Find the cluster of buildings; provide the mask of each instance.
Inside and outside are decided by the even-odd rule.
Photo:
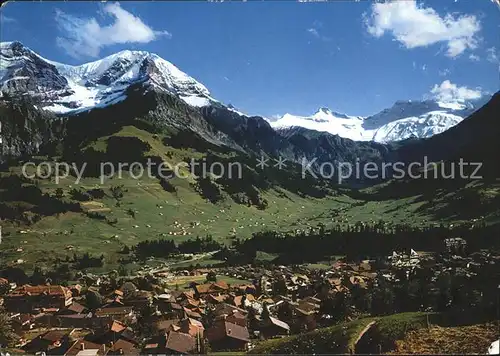
[[[58,285],[26,285],[16,286],[3,279],[0,284],[6,287],[0,295],[0,303],[7,312],[14,330],[19,337],[16,351],[35,354],[77,355],[81,356],[125,354],[195,354],[218,351],[245,351],[251,349],[255,342],[315,329],[318,325],[321,302],[328,294],[347,290],[352,283],[367,287],[370,268],[368,262],[356,266],[339,263],[333,266],[330,274],[319,274],[306,268],[279,266],[268,269],[246,266],[209,269],[220,276],[224,274],[235,274],[252,282],[245,284],[229,285],[221,279],[210,282],[198,283],[192,282],[188,286],[171,288],[159,288],[162,272],[150,278],[155,282],[144,290],[138,289],[137,277],[124,281],[117,289],[110,289],[109,277],[90,278],[86,275],[79,279],[83,284],[69,287]],[[187,273],[194,276],[208,271],[176,271],[185,281]],[[328,284],[322,292],[318,295],[317,284],[321,279]],[[340,278],[346,268],[350,271],[347,280]]]
[[[393,252],[380,266],[380,261],[366,260],[357,263],[335,262],[325,269],[312,269],[305,266],[273,266],[266,268],[251,265],[165,272],[155,271],[124,279],[115,287],[110,276],[80,276],[81,285],[66,287],[57,285],[17,286],[4,279],[0,279],[0,302],[10,317],[13,329],[20,337],[16,351],[32,354],[50,354],[83,356],[118,355],[197,354],[220,351],[237,352],[249,350],[259,341],[313,330],[328,323],[322,304],[339,293],[350,293],[353,288],[370,289],[380,277],[395,283],[403,270],[409,277],[415,269],[430,267],[438,271],[450,267],[473,274],[479,271],[483,265],[500,262],[500,258],[483,253],[476,253],[467,257],[451,254],[440,260],[429,254],[409,250],[405,253]],[[198,280],[203,276],[204,283],[193,282],[172,288],[172,278],[177,276],[181,281]],[[249,281],[245,284],[229,285],[222,276]],[[453,245],[462,246],[458,239]]]

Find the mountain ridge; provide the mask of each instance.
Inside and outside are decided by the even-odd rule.
[[[98,60],[76,66],[68,65],[46,59],[18,41],[0,43],[0,95],[16,93],[29,93],[37,98],[42,108],[58,115],[72,115],[83,111],[110,106],[125,99],[126,89],[134,84],[146,82],[155,89],[162,90],[175,95],[192,107],[226,106],[212,97],[210,91],[201,83],[182,71],[173,64],[150,52],[124,50]],[[443,132],[459,123],[487,101],[488,96],[474,102],[457,102],[447,103],[430,100],[417,101],[405,100],[396,101],[392,107],[367,117],[349,115],[333,111],[325,107],[320,107],[312,116],[300,116],[286,114],[276,121],[266,119],[275,130],[297,126],[321,132],[325,132],[356,141],[371,141],[385,143],[404,140],[410,138],[427,138]],[[232,105],[226,108],[242,116],[249,116],[237,110]]]
[[[453,102],[446,102],[427,99],[419,101],[409,100],[397,100],[392,107],[383,110],[376,114],[365,117],[339,113],[323,107],[317,110],[312,116],[298,116],[287,113],[275,121],[268,120],[272,126],[277,129],[287,128],[296,126],[318,131],[325,132],[358,141],[373,141],[381,143],[400,141],[410,138],[427,138],[443,132],[457,124],[481,107],[492,97],[486,95],[475,101]]]
[[[177,95],[184,101],[193,106],[201,106],[217,101],[210,97],[210,93],[206,87],[180,70],[174,65],[155,54],[143,51],[134,51],[124,50],[106,57],[102,59],[77,66],[73,66],[47,60],[19,42],[9,42],[1,44],[0,58],[2,63],[0,70],[1,91],[5,93],[14,93],[24,91],[32,95],[41,97],[44,109],[59,114],[74,114],[80,111],[111,105],[124,99],[125,91],[130,85],[146,81],[160,89]]]

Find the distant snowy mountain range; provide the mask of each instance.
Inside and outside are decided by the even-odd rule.
[[[38,99],[44,109],[59,114],[68,115],[95,108],[108,106],[125,99],[127,90],[133,83],[146,82],[156,89],[166,91],[177,96],[191,106],[199,107],[222,104],[212,97],[209,91],[204,85],[180,70],[176,66],[154,54],[141,51],[122,51],[97,61],[75,66],[63,64],[45,59],[19,42],[1,42],[0,47],[0,95],[26,93]],[[272,127],[278,130],[296,126],[334,134],[357,141],[389,142],[402,140],[413,137],[424,138],[440,133],[457,124],[488,101],[490,96],[471,102],[442,102],[430,100],[422,101],[398,101],[392,107],[370,117],[351,116],[334,112],[324,107],[311,116],[299,116],[286,114],[274,121],[266,118]],[[226,106],[229,110],[244,115],[232,106]]]
[[[398,101],[391,107],[369,117],[351,116],[334,112],[326,108],[321,108],[314,114],[310,116],[299,116],[286,114],[274,121],[268,120],[273,128],[280,129],[298,126],[313,130],[328,132],[346,138],[358,141],[374,141],[382,143],[404,140],[410,138],[426,138],[441,133],[454,126],[485,104],[491,98],[486,96],[473,102],[441,102],[432,100],[420,101]]]

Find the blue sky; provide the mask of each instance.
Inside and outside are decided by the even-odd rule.
[[[270,117],[286,113],[301,115],[313,114],[320,106],[354,115],[370,115],[392,105],[396,100],[419,99],[427,95],[458,99],[473,98],[482,92],[495,92],[499,89],[500,23],[500,7],[491,0],[446,0],[418,2],[409,0],[386,4],[376,4],[368,1],[348,2],[299,3],[290,1],[212,3],[204,2],[124,2],[120,3],[84,2],[12,2],[2,8],[0,40],[5,41],[18,40],[48,59],[70,64],[79,64],[100,58],[123,49],[134,49],[155,52],[207,86],[215,99],[232,104],[243,112]]]

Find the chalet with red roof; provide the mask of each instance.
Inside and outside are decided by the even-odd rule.
[[[23,285],[4,296],[4,305],[7,310],[11,312],[30,312],[35,309],[62,309],[72,305],[72,294],[70,290],[62,286],[56,285],[41,285],[37,286]]]

